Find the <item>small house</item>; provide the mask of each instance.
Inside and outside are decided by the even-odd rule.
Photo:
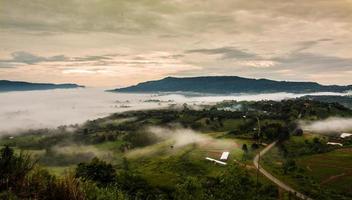
[[[351,137],[352,135],[351,133],[342,133],[340,136],[340,138],[344,138],[342,139],[349,137]]]
[[[340,143],[331,142],[326,143],[329,145],[340,146],[342,147],[344,145]]]
[[[227,160],[229,156],[229,152],[223,152],[220,158],[220,160],[225,160],[226,161]]]

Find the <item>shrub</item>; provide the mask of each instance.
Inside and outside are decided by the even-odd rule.
[[[81,178],[84,180],[90,180],[95,182],[99,184],[99,185],[103,185],[105,186],[115,181],[116,175],[115,169],[114,169],[112,165],[100,160],[97,158],[93,158],[91,162],[89,163],[79,163],[76,169],[75,175],[77,178]]]

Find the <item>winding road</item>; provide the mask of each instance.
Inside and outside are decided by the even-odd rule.
[[[302,199],[307,200],[314,200],[312,199],[301,193],[300,193],[276,178],[268,172],[263,168],[261,167],[259,163],[260,157],[261,156],[265,155],[269,150],[277,144],[277,141],[274,142],[267,146],[261,151],[256,155],[253,161],[255,167],[265,176],[270,180],[283,189],[293,194]]]

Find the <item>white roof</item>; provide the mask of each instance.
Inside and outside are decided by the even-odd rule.
[[[227,165],[227,163],[221,161],[208,157],[205,158],[205,159],[210,161],[224,165]]]
[[[220,160],[227,160],[229,156],[229,152],[223,152],[221,156]]]
[[[329,142],[326,144],[333,145],[343,146],[343,144],[339,143],[331,142]]]
[[[344,138],[352,136],[352,134],[350,133],[343,133],[339,136],[342,138]]]

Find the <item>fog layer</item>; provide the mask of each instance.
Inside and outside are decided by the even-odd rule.
[[[239,101],[244,100],[278,100],[299,97],[306,94],[277,93],[267,94],[252,94],[250,95],[242,94],[227,96],[185,96],[181,94],[167,94],[163,95],[149,94],[138,94],[116,93],[106,92],[102,89],[81,88],[79,89],[71,89],[55,90],[0,93],[0,134],[5,134],[14,133],[21,130],[44,128],[54,128],[61,125],[67,125],[85,122],[87,120],[106,116],[115,112],[121,112],[131,110],[146,109],[166,107],[170,104],[178,103],[179,104],[187,103],[198,104],[207,104],[214,103],[225,100],[235,100]],[[336,95],[336,93],[323,93],[326,95]]]
[[[301,122],[302,126],[304,130],[312,131],[317,133],[330,134],[345,132],[352,131],[352,118],[341,118],[334,117],[323,120],[312,122],[311,123],[307,122]]]

